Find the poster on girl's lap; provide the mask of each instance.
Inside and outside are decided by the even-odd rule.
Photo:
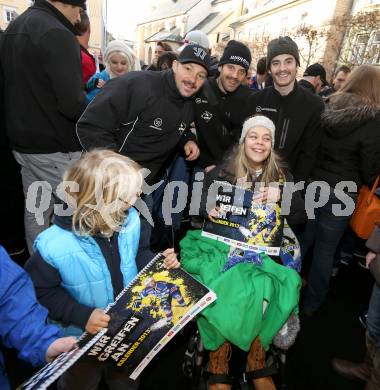
[[[246,251],[261,252],[271,255],[279,255],[282,240],[284,220],[281,214],[281,195],[276,203],[262,202],[258,203],[255,201],[256,193],[250,189],[246,189],[223,181],[215,181],[214,185],[217,189],[216,191],[215,210],[212,216],[204,223],[202,235],[225,243],[233,247]]]
[[[133,380],[137,379],[143,370],[160,350],[193,318],[216,299],[216,295],[182,269],[165,269],[164,264],[164,256],[159,254],[140,272],[105,311],[111,318],[108,329],[104,329],[96,335],[83,334],[78,341],[78,347],[74,350],[63,354],[47,365],[18,389],[29,390],[46,389],[75,364],[79,365],[84,361],[87,367],[93,363],[95,371],[102,363],[121,369]]]

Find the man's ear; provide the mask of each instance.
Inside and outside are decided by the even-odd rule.
[[[224,65],[219,65],[218,67],[218,71],[220,74],[223,66]]]

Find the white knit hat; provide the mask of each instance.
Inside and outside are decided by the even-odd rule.
[[[200,30],[194,30],[189,32],[188,32],[185,37],[183,43],[184,44],[177,49],[177,50],[180,54],[184,48],[185,47],[190,44],[195,44],[201,46],[205,49],[209,49],[210,45],[209,40],[206,34]]]
[[[112,53],[117,52],[119,52],[124,53],[127,58],[129,69],[128,71],[137,70],[141,70],[140,65],[140,63],[137,58],[133,51],[126,43],[121,40],[114,40],[110,42],[109,42],[105,50],[104,55],[104,60],[105,64],[109,63],[109,59]]]
[[[261,126],[271,131],[272,141],[272,148],[274,147],[275,131],[275,127],[274,123],[270,119],[265,116],[259,115],[248,118],[243,124],[243,126],[241,136],[239,142],[241,145],[244,141],[246,136],[249,130],[256,127]]]

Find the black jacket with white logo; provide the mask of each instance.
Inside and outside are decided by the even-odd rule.
[[[200,94],[195,100],[196,127],[199,146],[201,152],[198,164],[202,168],[220,163],[223,157],[239,140],[241,134],[242,124],[246,118],[247,113],[244,108],[247,97],[252,94],[252,90],[245,86],[240,86],[237,90],[232,93],[223,93],[218,86],[216,78],[209,78],[206,82]]]
[[[75,126],[76,122],[86,107],[87,101],[83,86],[80,51],[80,47],[75,35],[76,31],[68,19],[53,6],[46,1],[39,1],[14,20],[2,35],[0,50],[0,57],[4,80],[4,101],[5,123],[10,143],[12,149],[22,153],[47,153],[79,151],[81,149],[75,133]]]
[[[102,147],[112,149],[133,159],[145,168],[149,169],[151,173],[148,178],[148,182],[152,182],[159,177],[162,171],[170,161],[179,146],[183,146],[186,142],[195,138],[189,129],[189,125],[193,120],[193,98],[185,98],[180,95],[175,83],[173,71],[169,70],[162,72],[132,72],[109,81],[88,107],[77,124],[77,134],[81,144],[85,150]]]
[[[324,107],[324,103],[320,97],[299,86],[295,83],[293,90],[288,95],[283,96],[273,87],[269,87],[257,92],[250,97],[248,104],[251,115],[260,114],[267,116],[274,122],[276,128],[274,149],[278,152],[288,165],[290,170],[296,181],[305,180],[309,179],[312,171],[315,166],[317,153],[321,139],[320,117]]]

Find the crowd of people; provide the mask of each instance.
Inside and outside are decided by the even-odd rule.
[[[182,267],[217,292],[218,300],[198,323],[204,345],[210,350],[208,390],[231,390],[229,362],[231,343],[248,352],[246,370],[254,373],[265,369],[265,353],[274,338],[292,316],[298,315],[301,286],[305,284],[301,312],[312,317],[325,303],[331,277],[339,264],[339,251],[357,241],[348,225],[361,187],[372,187],[380,173],[380,68],[369,64],[351,69],[344,65],[336,68],[329,86],[325,68],[318,62],[307,67],[298,81],[301,59],[296,42],[289,37],[278,37],[268,42],[267,55],[257,62],[255,75],[251,78],[252,53],[244,43],[230,39],[220,57],[212,56],[208,37],[200,31],[189,32],[177,52],[167,42],[158,42],[152,64],[144,65],[126,43],[115,39],[107,44],[101,64],[87,49],[91,30],[84,0],[38,0],[0,34],[1,171],[3,175],[1,213],[8,229],[1,235],[0,262],[0,343],[18,349],[20,358],[37,366],[72,348],[82,331],[95,334],[107,326],[111,318],[103,311],[158,251],[164,254],[167,269]],[[204,220],[212,220],[221,211],[209,202],[211,187],[216,180],[259,192],[254,201],[260,204],[281,204],[279,226],[289,225],[299,244],[302,260],[311,259],[310,272],[301,276],[295,262],[285,263],[281,257],[245,251],[231,267],[232,247],[203,236],[200,229]],[[361,365],[335,359],[334,367],[342,376],[367,381],[366,390],[380,389],[380,229],[375,227],[367,243],[366,265],[376,277],[367,317],[367,358]],[[84,376],[73,367],[57,382],[60,389],[96,389],[102,379],[110,389],[136,389],[140,385],[118,370],[101,366]],[[252,375],[256,390],[274,390],[276,385],[270,376]],[[24,239],[30,256],[23,270],[8,257],[23,251]],[[0,389],[9,388],[4,364],[0,353]],[[237,315],[242,328],[238,336],[229,319]],[[269,280],[274,285],[271,293],[263,293]],[[284,200],[288,189],[291,193],[288,205]]]

